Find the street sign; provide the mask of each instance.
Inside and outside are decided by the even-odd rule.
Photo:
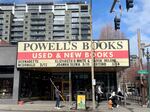
[[[138,74],[148,74],[148,71],[146,70],[138,70],[138,72],[137,70]]]

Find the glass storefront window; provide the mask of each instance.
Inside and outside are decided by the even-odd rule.
[[[12,98],[13,84],[13,78],[0,78],[0,98],[3,99],[7,99]]]

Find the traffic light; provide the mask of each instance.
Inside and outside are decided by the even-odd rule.
[[[133,5],[133,0],[126,0],[126,8],[128,12],[129,8],[133,8],[134,4]]]
[[[120,28],[120,21],[121,21],[119,17],[118,19],[116,15],[114,19],[115,30],[121,29]]]

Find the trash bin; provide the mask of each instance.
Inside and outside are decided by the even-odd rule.
[[[79,110],[85,110],[86,108],[86,98],[85,91],[77,91],[77,96],[76,100],[77,98],[76,104],[76,108]]]

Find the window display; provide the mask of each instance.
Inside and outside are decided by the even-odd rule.
[[[3,99],[12,98],[13,82],[13,78],[0,78],[0,98]]]

